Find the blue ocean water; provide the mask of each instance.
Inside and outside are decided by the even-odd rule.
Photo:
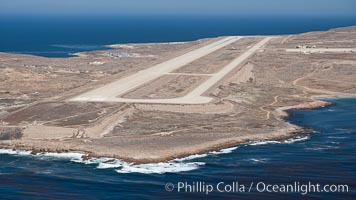
[[[87,164],[72,162],[67,159],[13,155],[0,155],[0,199],[159,199],[264,199],[356,199],[356,99],[336,99],[333,105],[321,109],[291,111],[290,121],[301,126],[312,128],[314,131],[301,133],[299,139],[282,142],[263,142],[240,146],[226,151],[225,154],[213,154],[198,156],[190,160],[184,161],[180,164],[189,163],[200,163],[195,170],[171,173],[149,173],[154,171],[140,171],[146,173],[139,173],[121,170],[123,166],[115,168],[98,169],[96,164]],[[349,189],[348,193],[310,193],[303,195],[299,192],[289,193],[279,193],[259,192],[256,188],[248,192],[222,193],[215,191],[207,195],[203,193],[189,193],[177,191],[177,183],[186,181],[191,184],[198,181],[213,185],[223,181],[227,184],[235,181],[249,186],[251,182],[255,184],[262,182],[266,184],[291,184],[295,182],[302,184],[313,183],[323,185],[329,184],[340,185],[348,185]],[[171,192],[166,191],[164,186],[168,183],[173,183],[176,188]],[[164,172],[165,168],[161,166],[146,166],[147,169],[155,169]]]
[[[27,16],[19,15],[0,15],[0,52],[6,52],[30,54],[49,57],[69,57],[70,53],[100,49],[104,49],[103,45],[123,43],[141,43],[154,42],[189,41],[203,38],[230,35],[261,35],[303,33],[301,32],[327,30],[331,28],[356,25],[356,15],[352,16],[296,16],[292,15],[274,16],[237,15],[225,16],[177,16],[173,15],[165,16],[135,16],[119,15],[97,16],[58,16],[52,15],[46,16],[38,15],[31,15]]]
[[[197,156],[181,161],[156,165],[134,166],[124,163],[104,163],[96,160],[92,164],[76,159],[77,155],[70,155],[66,158],[55,156],[32,156],[20,154],[7,155],[0,149],[0,199],[169,199],[296,199],[355,199],[356,161],[356,137],[356,99],[340,99],[334,100],[335,104],[325,108],[303,111],[292,111],[290,121],[299,125],[313,128],[317,132],[303,133],[299,139],[282,142],[259,143],[252,145],[243,145],[220,152]],[[72,17],[54,16],[0,16],[0,52],[22,53],[50,57],[66,57],[75,52],[102,49],[105,44],[121,43],[187,41],[201,38],[228,35],[285,34],[319,30],[352,25],[356,25],[356,18],[352,17],[270,16],[237,16],[213,17],[138,16]],[[245,185],[261,182],[273,184],[286,184],[296,182],[305,183],[309,182],[323,184],[346,184],[350,187],[348,193],[312,193],[302,196],[300,192],[292,193],[261,193],[257,191],[234,193],[220,193],[215,191],[208,195],[201,193],[186,193],[177,191],[177,183],[186,181],[191,184],[198,181],[213,185],[221,181],[228,183],[235,181]],[[171,193],[165,190],[166,183],[173,183],[176,188]]]

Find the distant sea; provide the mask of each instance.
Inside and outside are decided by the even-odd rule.
[[[101,16],[42,16],[30,15],[26,16],[12,15],[0,15],[0,52],[5,52],[29,54],[50,57],[68,57],[72,53],[76,52],[103,49],[103,45],[123,43],[171,42],[182,41],[188,41],[210,37],[233,35],[265,35],[301,33],[311,31],[320,31],[332,28],[356,25],[356,15],[352,16],[296,16],[292,15],[276,16],[263,16],[247,15],[225,16],[176,16],[172,15],[168,16],[131,16],[123,15]]]
[[[83,161],[80,154],[48,154],[32,156],[25,152],[0,149],[0,199],[37,199],[89,199],[260,199],[264,200],[287,199],[322,199],[326,200],[343,199],[353,200],[356,196],[356,99],[333,99],[334,105],[313,110],[305,110],[291,111],[289,121],[314,130],[299,134],[293,139],[282,141],[255,142],[201,155],[196,155],[180,160],[175,160],[168,163],[141,165],[133,165],[119,160],[107,162],[106,158]],[[32,54],[50,57],[67,57],[74,52],[101,49],[103,45],[117,43],[185,41],[224,35],[285,34],[319,30],[352,25],[356,25],[356,19],[348,17],[251,17],[221,17],[217,18],[207,17],[101,17],[11,17],[0,17],[0,51],[7,52]],[[201,193],[167,192],[164,185],[172,182],[176,188],[178,182],[186,182],[191,185],[195,182],[203,182],[214,185],[221,181],[230,184],[235,181],[247,186],[261,182],[268,184],[309,184],[322,184],[349,185],[348,193],[329,193],[325,192],[302,194],[302,191],[290,193],[275,193],[265,192],[261,193],[254,189],[249,192],[221,193],[215,191],[208,195]]]

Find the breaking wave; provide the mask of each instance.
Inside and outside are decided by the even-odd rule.
[[[31,151],[26,151],[6,149],[0,149],[0,155],[3,154],[23,156],[32,156],[36,158],[43,159],[50,159],[67,160],[72,162],[79,163],[87,165],[96,165],[96,169],[114,169],[118,173],[135,173],[152,174],[175,173],[195,170],[207,163],[202,162],[192,161],[197,159],[209,156],[223,154],[227,154],[231,153],[239,147],[230,147],[232,148],[227,148],[217,151],[213,151],[208,153],[202,154],[197,154],[182,158],[175,159],[167,162],[156,163],[146,164],[137,164],[125,162],[121,160],[112,158],[98,158],[84,159],[85,155],[84,153],[78,153],[74,152],[70,153],[42,153],[32,154]],[[246,145],[252,145],[279,144],[281,143],[288,144],[305,140],[309,139],[309,135],[304,137],[299,137],[282,141],[261,141],[253,142]],[[260,159],[250,160],[257,163],[264,162],[267,160]]]
[[[282,141],[259,141],[251,142],[247,145],[255,146],[259,145],[274,144],[292,144],[292,143],[304,141],[310,139],[310,137],[308,136],[300,137],[299,135],[298,137],[292,138]]]
[[[260,159],[256,158],[252,158],[247,160],[250,161],[254,163],[265,163],[269,161],[269,159],[265,158],[258,158]]]
[[[135,173],[152,174],[175,173],[188,171],[195,170],[199,168],[198,167],[206,164],[203,162],[190,162],[190,160],[205,157],[210,155],[230,153],[238,147],[232,147],[234,148],[229,148],[218,151],[214,151],[209,153],[192,155],[184,158],[176,159],[166,162],[146,164],[136,164],[125,162],[121,160],[112,158],[100,158],[82,159],[86,155],[82,153],[42,153],[32,154],[31,151],[26,151],[6,149],[0,149],[0,154],[16,155],[21,156],[32,156],[36,158],[43,159],[47,159],[68,160],[72,162],[85,164],[88,165],[96,165],[96,169],[113,169],[119,173]]]
[[[1,154],[14,155],[20,155],[24,156],[27,155],[31,155],[31,152],[29,151],[13,150],[11,149],[0,149],[0,156]]]
[[[26,156],[32,156],[38,158],[44,159],[48,158],[50,159],[67,160],[74,161],[82,159],[82,156],[86,155],[82,153],[69,152],[71,153],[50,153],[52,152],[44,153],[38,153],[34,154],[30,151],[19,150],[7,149],[0,149],[0,155],[3,154],[11,155]]]
[[[188,171],[194,170],[199,168],[200,165],[205,165],[205,163],[201,162],[191,162],[187,163],[181,162],[169,162],[165,163],[148,164],[132,165],[123,165],[120,169],[116,169],[116,172],[121,173],[142,173],[149,174],[154,173],[158,174],[169,173],[174,173]]]
[[[107,158],[98,162],[96,160],[98,159],[92,159],[84,162],[98,163],[97,169],[115,169],[116,172],[121,173],[137,173],[152,174],[175,173],[195,170],[207,163],[201,162],[191,162],[191,160],[206,157],[211,155],[224,154],[231,153],[239,147],[231,147],[233,148],[228,148],[203,154],[197,154],[189,156],[184,158],[180,158],[176,159],[166,162],[147,164],[134,164],[125,162],[121,160]]]

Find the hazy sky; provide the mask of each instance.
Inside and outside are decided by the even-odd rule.
[[[297,14],[350,15],[355,15],[356,11],[356,0],[0,0],[0,13],[5,14],[29,14],[110,14],[172,14],[176,15],[187,14],[209,14],[213,15],[230,14],[243,14],[247,13],[256,14],[286,14],[284,13]]]

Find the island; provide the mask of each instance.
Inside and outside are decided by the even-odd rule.
[[[50,58],[20,54],[0,53],[0,148],[26,150],[36,153],[43,152],[83,152],[87,158],[96,157],[116,158],[133,163],[156,163],[235,146],[239,144],[255,141],[280,140],[296,137],[306,129],[289,123],[287,111],[293,109],[311,109],[329,105],[328,98],[356,96],[356,27],[346,27],[325,31],[288,35],[250,36],[228,36],[185,42],[126,44],[109,45],[109,49],[77,53],[67,58]]]

